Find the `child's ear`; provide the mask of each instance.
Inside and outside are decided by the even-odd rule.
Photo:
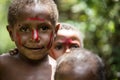
[[[7,30],[9,33],[11,40],[14,41],[13,37],[13,33],[12,30],[13,30],[12,26],[8,25],[6,26],[7,28]]]
[[[57,34],[58,31],[60,27],[60,23],[59,22],[56,26],[55,33]]]

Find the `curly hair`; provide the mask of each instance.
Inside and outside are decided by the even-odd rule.
[[[41,5],[44,6],[42,5],[47,5],[47,7],[49,10],[50,19],[53,24],[56,24],[58,20],[58,15],[59,17],[57,7],[53,0],[12,0],[12,1],[9,7],[8,14],[8,22],[10,25],[14,25],[17,21],[18,19],[19,21],[19,15],[23,15],[25,13],[22,13],[26,10],[24,9],[27,5],[28,7],[35,6],[36,4]],[[41,6],[39,7],[43,8]]]

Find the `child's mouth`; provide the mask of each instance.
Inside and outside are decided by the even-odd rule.
[[[44,46],[40,47],[31,47],[23,46],[26,48],[32,50],[39,50],[44,49]]]

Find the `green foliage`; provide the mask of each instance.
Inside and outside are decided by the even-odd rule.
[[[8,0],[0,0],[0,15],[1,13],[0,18],[0,54],[3,54],[1,53],[6,52],[10,49],[14,47],[14,45],[12,41],[11,41],[6,28],[7,22],[7,16],[8,6],[10,1]]]

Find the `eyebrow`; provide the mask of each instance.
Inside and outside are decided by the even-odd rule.
[[[64,42],[55,42],[56,45],[60,45],[64,44]]]

